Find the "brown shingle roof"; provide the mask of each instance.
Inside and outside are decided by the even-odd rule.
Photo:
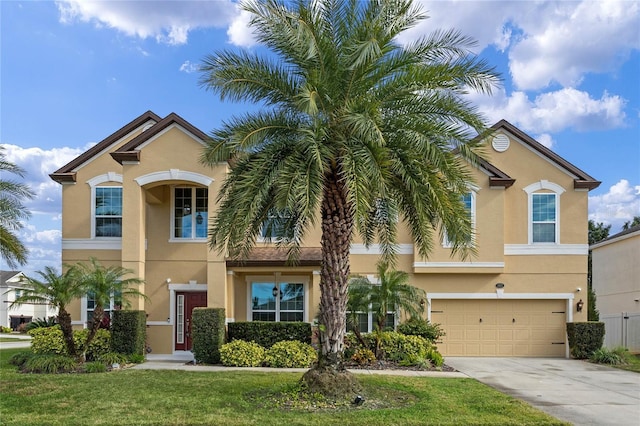
[[[161,132],[165,129],[174,124],[179,125],[203,141],[207,139],[207,135],[199,129],[194,126],[175,113],[171,113],[156,124],[127,143],[111,154],[114,160],[118,161],[121,165],[123,161],[140,161],[141,152],[137,148],[141,145]]]
[[[535,151],[547,158],[551,161],[559,166],[569,173],[575,176],[574,181],[574,189],[587,189],[589,190],[597,188],[601,182],[596,180],[592,177],[580,169],[541,144],[504,119],[490,127],[495,130],[503,128],[511,133]]]
[[[288,254],[286,249],[271,247],[254,247],[246,259],[226,259],[227,267],[256,266],[291,266],[288,262]],[[300,249],[300,254],[293,266],[320,266],[322,257],[320,247],[308,247]]]
[[[53,173],[49,175],[53,180],[59,183],[76,183],[76,174],[75,169],[117,141],[145,123],[149,121],[159,122],[161,118],[151,111],[147,111],[104,139],[100,142]]]

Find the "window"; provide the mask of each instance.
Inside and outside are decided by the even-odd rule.
[[[467,214],[471,221],[472,225],[472,231],[475,232],[475,192],[470,192],[461,196],[461,200],[463,203],[467,212]],[[449,240],[445,232],[442,245],[446,248],[450,248],[454,245]],[[472,237],[472,243],[474,240],[472,235]]]
[[[356,312],[358,329],[361,333],[368,333],[374,331],[376,322],[374,313],[370,311],[368,312]],[[384,328],[387,329],[395,330],[395,320],[396,316],[394,311],[388,311],[385,320]],[[348,313],[347,326],[347,332],[353,332],[354,328],[351,319],[351,313]]]
[[[208,216],[207,212],[208,208],[208,188],[182,187],[178,187],[174,189],[174,210],[173,233],[173,238],[186,239],[201,239],[207,237]]]
[[[94,207],[95,215],[95,237],[122,237],[122,187],[95,187],[95,203]]]
[[[541,243],[552,244],[560,244],[560,225],[559,221],[560,201],[560,195],[566,191],[561,186],[552,182],[546,180],[542,180],[531,184],[522,189],[528,194],[528,244],[537,244]]]
[[[546,193],[534,193],[531,200],[532,208],[532,243],[556,243],[556,194]]]
[[[304,309],[305,301],[305,286],[303,282],[273,282],[276,280],[254,280],[250,282],[250,304],[251,302],[250,317],[250,321],[289,321],[296,322],[305,320],[305,313]]]
[[[105,313],[102,325],[106,328],[109,326],[111,318],[111,313],[115,310],[120,310],[122,303],[122,298],[120,293],[116,293],[111,295],[109,303],[102,305]],[[87,316],[86,314],[87,326],[91,323],[96,305],[95,298],[93,293],[88,293],[86,297],[86,308]]]
[[[284,237],[290,240],[293,236],[293,229],[286,229],[286,222],[291,219],[291,214],[288,212],[276,212],[274,211],[268,215],[268,219],[264,221],[261,229],[261,233],[258,239],[259,241],[278,240]]]

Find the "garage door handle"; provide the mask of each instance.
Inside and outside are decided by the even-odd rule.
[[[482,318],[480,318],[479,320],[480,324],[482,322]]]
[[[562,342],[553,342],[550,344],[555,345],[563,345],[566,343]]]
[[[516,321],[514,317],[512,320],[512,323],[515,323]]]

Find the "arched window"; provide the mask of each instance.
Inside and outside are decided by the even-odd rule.
[[[559,215],[560,209],[560,196],[565,190],[560,186],[556,184],[545,180],[541,180],[524,188],[524,190],[528,195],[528,240],[529,244],[560,244],[560,219]]]

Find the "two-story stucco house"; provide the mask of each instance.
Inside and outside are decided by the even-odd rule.
[[[225,307],[228,321],[314,321],[319,303],[320,229],[312,230],[307,236],[297,266],[287,266],[282,251],[260,242],[249,258],[239,263],[209,249],[206,238],[208,218],[216,211],[216,197],[230,165],[223,163],[209,169],[198,162],[206,135],[175,113],[162,118],[147,111],[50,176],[63,186],[62,262],[73,263],[95,256],[105,264],[116,264],[130,269],[146,282],[141,290],[151,299],[134,307],[148,312],[148,343],[155,354],[185,355],[191,346],[190,319],[194,306]],[[587,193],[600,183],[549,150],[504,120],[494,125],[495,135],[487,141],[486,160],[480,168],[472,170],[475,178],[465,199],[474,223],[478,256],[465,262],[451,257],[446,241],[439,241],[429,259],[418,256],[408,232],[400,232],[398,268],[410,273],[412,284],[426,290],[425,317],[442,325],[447,334],[439,346],[444,355],[503,356],[567,356],[565,322],[586,320],[586,308],[578,313],[576,303],[586,298],[587,259]],[[355,239],[351,250],[352,274],[375,276],[378,246],[366,247]],[[94,301],[84,297],[71,309],[76,326],[84,325],[91,316]],[[371,328],[371,318],[363,313],[360,325]]]

